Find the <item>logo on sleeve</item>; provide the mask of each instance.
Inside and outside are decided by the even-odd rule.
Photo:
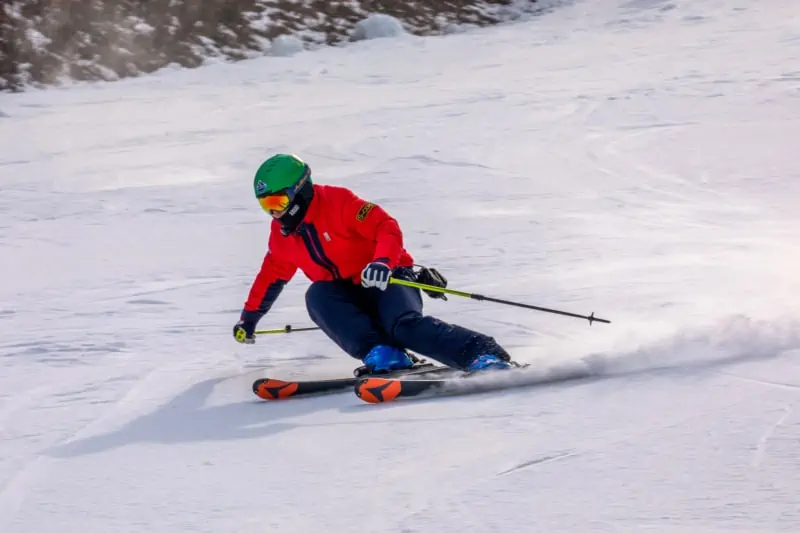
[[[369,213],[376,205],[367,201],[359,210],[356,216],[358,221],[364,221],[366,217]]]

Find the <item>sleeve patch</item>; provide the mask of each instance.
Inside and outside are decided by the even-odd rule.
[[[371,210],[376,206],[370,202],[366,202],[359,210],[355,218],[359,221],[364,221],[367,216]]]

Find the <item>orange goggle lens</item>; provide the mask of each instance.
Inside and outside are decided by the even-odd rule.
[[[276,193],[258,199],[261,206],[267,212],[275,211],[280,212],[285,210],[289,205],[290,199],[287,193]]]

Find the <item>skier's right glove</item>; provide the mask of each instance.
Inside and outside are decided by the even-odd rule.
[[[255,331],[256,325],[255,323],[242,320],[239,320],[233,328],[233,335],[235,340],[240,343],[247,344],[255,344]]]
[[[361,286],[368,288],[377,288],[382,291],[386,290],[389,284],[390,279],[392,275],[392,269],[387,265],[388,260],[384,259],[379,259],[366,265],[361,274]]]

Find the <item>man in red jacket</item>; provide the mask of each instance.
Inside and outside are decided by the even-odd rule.
[[[346,353],[363,362],[362,372],[379,373],[411,367],[414,361],[406,350],[435,359],[446,365],[470,371],[511,367],[509,354],[491,337],[423,314],[421,293],[418,289],[390,283],[390,277],[430,283],[434,278],[418,279],[412,257],[403,245],[403,235],[397,221],[379,206],[360,198],[346,187],[312,184],[310,166],[294,155],[278,154],[265,161],[255,173],[254,192],[262,208],[273,217],[268,250],[232,334],[239,343],[254,343],[256,324],[270,309],[284,287],[300,268],[312,283],[306,293],[306,305],[312,321]]]

